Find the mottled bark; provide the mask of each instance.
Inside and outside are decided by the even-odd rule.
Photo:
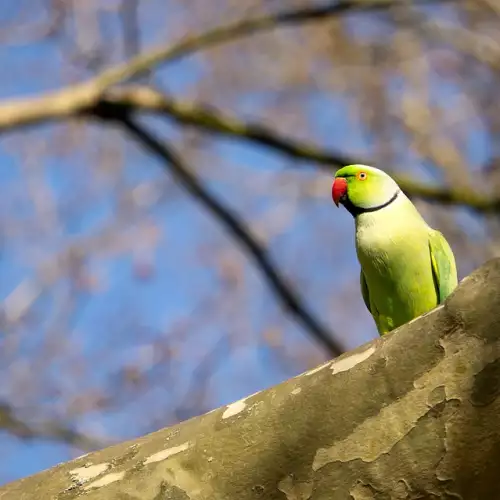
[[[500,464],[500,267],[500,258],[487,263],[463,282],[444,305],[390,334],[277,386],[167,429],[84,456],[41,473],[7,485],[0,489],[1,500],[54,499],[181,500],[196,499],[245,500],[256,499],[277,500],[462,498],[467,500],[500,498],[498,475]]]

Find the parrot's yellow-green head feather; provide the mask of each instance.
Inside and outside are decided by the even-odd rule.
[[[400,189],[396,182],[386,173],[376,168],[365,165],[354,164],[346,166],[338,170],[336,173],[334,182],[332,186],[332,197],[336,205],[342,203],[349,212],[354,216],[367,212],[372,212],[383,208],[395,201],[400,191]]]

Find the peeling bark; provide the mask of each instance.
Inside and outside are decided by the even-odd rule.
[[[0,500],[69,500],[78,498],[115,500],[274,500],[463,499],[492,500],[500,498],[498,472],[500,462],[500,258],[487,263],[461,283],[444,305],[385,336],[284,383],[170,428],[84,456],[0,488]]]

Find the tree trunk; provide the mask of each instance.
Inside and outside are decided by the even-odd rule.
[[[95,452],[0,488],[0,500],[67,500],[75,498],[117,500],[296,500],[441,499],[494,500],[500,498],[500,347],[500,258],[487,263],[462,282],[445,304],[381,339],[376,340],[304,374],[230,405],[138,439]]]

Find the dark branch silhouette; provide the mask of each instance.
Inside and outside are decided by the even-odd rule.
[[[338,341],[334,339],[334,334],[320,323],[302,302],[296,293],[292,291],[265,250],[252,235],[246,223],[233,211],[210,193],[171,147],[161,142],[154,135],[126,113],[119,117],[108,115],[104,109],[101,116],[104,119],[114,119],[121,123],[126,131],[146,149],[162,160],[162,164],[169,169],[178,181],[211,213],[219,220],[253,259],[276,294],[281,300],[284,306],[302,325],[310,334],[316,340],[333,356],[339,356],[344,350]]]
[[[109,444],[108,442],[90,437],[54,420],[43,421],[36,424],[31,424],[17,416],[13,408],[7,402],[0,402],[0,430],[6,431],[20,439],[26,440],[37,439],[44,439],[64,443],[75,447],[83,451],[91,451]]]
[[[314,163],[324,170],[333,172],[344,165],[358,163],[367,164],[369,160],[322,148],[312,143],[283,135],[265,124],[256,122],[248,122],[221,112],[216,107],[189,102],[184,102],[174,99],[146,86],[128,86],[124,88],[115,88],[104,94],[97,108],[106,108],[106,113],[120,115],[127,111],[139,111],[163,114],[181,125],[193,127],[222,136],[244,141],[263,146],[290,157]],[[464,205],[480,213],[498,212],[500,208],[500,198],[485,194],[475,189],[433,186],[404,175],[394,174],[390,173],[409,197],[424,199],[428,201],[445,205]],[[91,116],[95,113],[96,107],[92,106],[87,112]],[[387,166],[378,165],[381,169]]]

